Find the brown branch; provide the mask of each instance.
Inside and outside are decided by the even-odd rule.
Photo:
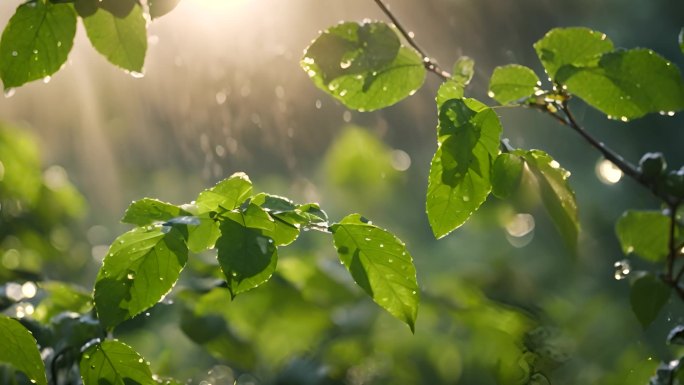
[[[391,21],[408,43],[412,47],[421,55],[425,68],[429,71],[435,74],[444,80],[447,80],[451,78],[451,74],[440,67],[437,62],[430,58],[425,52],[417,43],[411,33],[407,31],[399,21],[384,3],[382,0],[374,0],[377,5],[382,11]]]

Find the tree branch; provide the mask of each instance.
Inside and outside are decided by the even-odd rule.
[[[382,0],[374,0],[377,5],[382,11],[391,21],[408,43],[410,45],[422,56],[424,65],[427,70],[435,74],[444,80],[447,80],[451,78],[451,74],[440,67],[437,62],[430,58],[425,52],[417,43],[414,38],[412,33],[408,32],[384,3]]]

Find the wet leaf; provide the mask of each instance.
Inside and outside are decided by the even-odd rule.
[[[426,205],[429,222],[436,237],[441,238],[463,224],[479,208],[491,191],[490,170],[493,160],[499,154],[499,142],[502,129],[495,112],[474,99],[449,99],[440,108],[438,132],[440,145],[431,163]]]
[[[307,48],[300,64],[309,75],[316,86],[342,102],[346,106],[353,109],[369,111],[389,106],[409,96],[422,85],[425,77],[425,68],[421,57],[414,51],[401,45],[397,34],[386,24],[379,22],[370,22],[361,24],[346,22],[327,29]]]
[[[489,87],[489,96],[498,102],[503,105],[510,104],[522,99],[532,96],[538,88],[539,83],[539,79],[535,73],[527,67],[514,64],[495,68],[490,80]]]
[[[257,287],[268,281],[276,268],[277,262],[277,250],[273,239],[264,234],[269,230],[262,229],[270,222],[266,218],[253,215],[239,214],[231,219],[226,219],[221,222],[220,227],[221,235],[215,244],[218,251],[218,260],[222,270],[225,275],[229,290],[233,296]]]
[[[148,309],[157,303],[173,288],[187,260],[188,253],[184,238],[179,229],[171,228],[167,233],[159,226],[152,229],[138,228],[128,232],[117,238],[108,251],[95,283],[94,298],[99,319],[107,329],[111,329],[126,320]]]
[[[567,180],[571,175],[546,153],[540,150],[521,151],[517,150],[515,154],[523,157],[529,169],[532,176],[536,179],[544,206],[566,244],[573,252],[576,250],[579,231],[579,224],[576,199],[574,193]]]
[[[654,275],[649,273],[644,273],[633,281],[631,285],[630,300],[632,309],[637,318],[644,329],[648,327],[657,317],[663,307],[667,302],[670,296],[671,289],[660,279]]]
[[[176,217],[192,215],[190,213],[175,205],[151,198],[145,198],[133,202],[127,209],[120,222],[132,224],[139,226],[143,226],[152,224],[156,222],[164,222]]]
[[[19,6],[5,28],[0,41],[0,75],[5,89],[16,87],[33,80],[42,79],[53,74],[59,70],[66,61],[69,53],[72,48],[76,29],[76,12],[71,4],[57,4],[41,1],[31,1]]]
[[[135,4],[125,17],[118,17],[103,8],[97,9],[93,14],[83,17],[83,22],[89,39],[94,48],[111,63],[126,70],[142,74],[147,46],[147,39],[146,22],[140,5]]]
[[[668,113],[684,109],[684,83],[677,67],[672,63],[648,49],[633,49],[631,50],[619,50],[603,55],[596,66],[577,67],[567,66],[559,69],[555,79],[566,86],[569,92],[579,97],[592,106],[615,119],[627,120],[641,117],[649,113],[661,112]]]
[[[630,254],[634,253],[651,262],[658,262],[664,260],[668,254],[668,238],[670,222],[669,218],[659,211],[626,211],[617,222],[616,227],[616,232],[621,245],[622,249],[625,254]]]
[[[234,209],[247,199],[252,193],[252,184],[248,176],[243,173],[236,173],[214,185],[215,186],[200,193],[196,201],[196,204],[201,213],[205,212],[216,211],[220,209],[227,211]]]
[[[460,85],[464,87],[469,84],[474,74],[474,60],[466,56],[461,56],[454,64],[452,72],[452,76],[451,80]]]
[[[45,373],[45,369],[36,341],[28,330],[17,321],[0,313],[0,341],[2,341],[2,347],[0,350],[0,363],[8,364],[22,372],[33,382],[39,385],[47,385],[47,381]]]
[[[613,50],[613,44],[611,40],[607,38],[605,34],[582,27],[573,27],[571,28],[558,28],[550,30],[545,36],[534,44],[537,54],[550,78],[556,80],[557,71],[565,66],[570,66],[578,68],[582,67],[595,66],[603,54]]]
[[[414,331],[419,299],[415,268],[411,256],[406,249],[405,244],[395,236],[389,232],[373,225],[357,214],[352,214],[332,226],[333,238],[339,257],[358,285],[379,305],[395,317],[407,324]]]
[[[93,345],[84,351],[81,357],[80,366],[80,372],[84,385],[159,385],[154,380],[149,366],[141,355],[129,346],[116,340],[106,340],[101,343]]]
[[[499,155],[494,163],[492,170],[492,193],[499,198],[504,199],[515,193],[519,188],[523,172],[523,168],[525,163],[524,158],[518,155],[509,153],[503,153]]]

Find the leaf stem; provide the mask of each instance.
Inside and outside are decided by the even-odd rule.
[[[382,0],[373,0],[382,11],[392,22],[406,40],[422,57],[425,68],[429,71],[432,72],[444,80],[447,80],[451,78],[451,74],[440,67],[436,61],[429,57],[421,47],[417,43],[414,38],[412,33],[408,32],[390,10],[388,6],[384,4]]]

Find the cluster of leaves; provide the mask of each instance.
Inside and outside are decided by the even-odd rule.
[[[420,65],[445,79],[436,96],[438,114],[437,137],[438,146],[431,163],[426,202],[427,213],[434,235],[440,239],[465,223],[490,195],[505,199],[517,194],[524,187],[526,193],[536,191],[566,244],[572,251],[576,250],[579,226],[575,196],[567,181],[570,174],[548,154],[540,150],[514,149],[502,136],[502,126],[494,109],[475,99],[464,97],[464,90],[472,77],[474,63],[465,56],[454,64],[453,75],[445,76],[430,59],[399,44],[401,29],[396,31],[380,22],[342,23],[323,32],[305,52],[301,65],[317,86],[350,108],[362,111],[386,107],[412,94],[426,75]],[[487,94],[501,105],[529,107],[541,110],[587,137],[570,112],[567,101],[574,95],[611,118],[626,122],[653,112],[671,116],[684,108],[684,83],[678,69],[669,61],[649,49],[616,49],[605,34],[585,28],[560,28],[551,30],[533,46],[551,84],[545,90],[539,77],[531,68],[516,64],[498,67],[493,71]],[[631,295],[632,309],[645,328],[652,322],[668,299],[673,287],[681,293],[678,282],[682,275],[673,273],[673,261],[682,253],[681,224],[676,213],[684,196],[684,169],[668,171],[661,154],[646,154],[636,169],[624,161],[621,168],[660,198],[669,208],[664,212],[627,212],[617,225],[617,233],[626,254],[635,253],[652,262],[668,261],[667,275],[662,277],[646,272],[634,273]],[[612,155],[603,145],[589,138],[600,152]],[[410,35],[404,34],[410,44],[418,49]],[[629,266],[615,266],[629,273]]]
[[[93,47],[111,63],[135,74],[142,74],[147,46],[147,19],[153,19],[161,16],[172,10],[180,0],[148,0],[145,7],[137,0],[29,0],[19,6],[4,30],[0,42],[0,77],[6,90],[39,79],[48,79],[64,65],[73,46],[78,16],[82,19],[88,37]]]
[[[100,341],[105,332],[110,332],[121,323],[146,311],[165,298],[174,286],[187,263],[189,252],[199,253],[215,248],[218,265],[225,276],[219,286],[227,289],[231,298],[266,283],[275,272],[278,259],[278,248],[295,242],[301,231],[314,230],[332,234],[333,242],[340,260],[363,291],[388,312],[414,329],[419,298],[415,267],[404,243],[388,231],[378,227],[358,214],[348,215],[337,223],[329,224],[327,216],[317,204],[295,204],[286,198],[262,193],[254,194],[249,178],[244,173],[237,173],[201,193],[193,203],[178,206],[148,198],[132,202],[121,221],[138,226],[114,240],[105,258],[96,280],[92,298],[97,319],[88,314],[73,316],[59,314],[48,321],[48,329],[60,328],[65,318],[70,322],[87,323],[93,327],[85,335],[78,333],[77,340],[68,340],[68,346],[83,353],[72,358],[80,363],[80,374],[85,384],[116,383],[117,378],[130,379],[142,384],[152,382],[151,372],[140,355],[124,343],[114,340]],[[3,360],[23,372],[33,380],[44,383],[44,375],[38,376],[35,367],[42,367],[36,344],[27,344],[25,339],[10,340],[9,352],[30,351],[27,355],[7,357]],[[12,333],[21,326],[7,319],[3,332]],[[87,302],[69,305],[68,311],[87,310]],[[50,340],[38,340],[40,346],[53,346]],[[57,300],[54,292],[48,299]],[[62,347],[55,347],[55,351],[63,351]],[[54,334],[63,335],[59,329]]]

